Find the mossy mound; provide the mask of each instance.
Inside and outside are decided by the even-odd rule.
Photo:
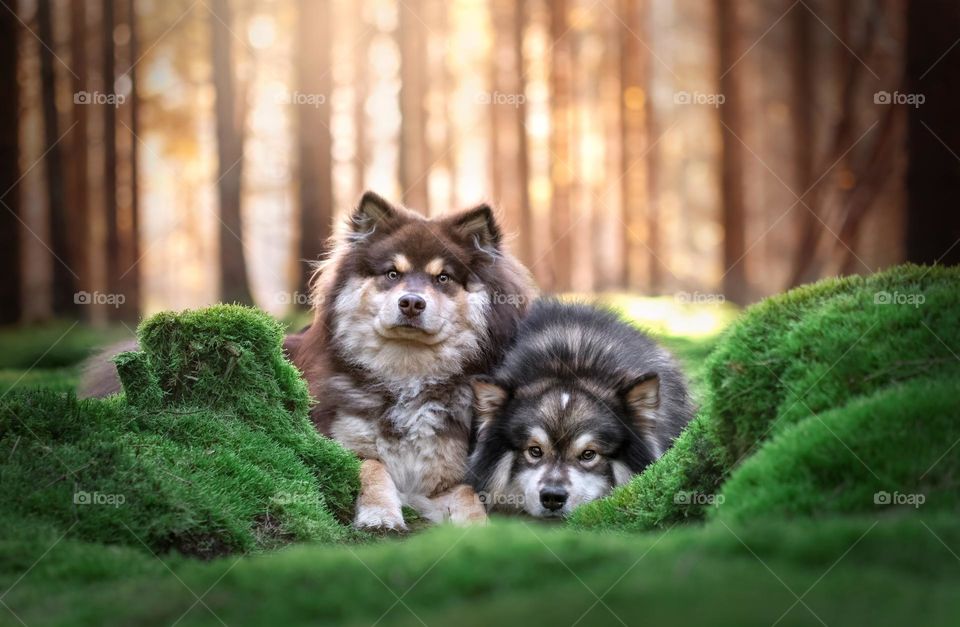
[[[722,519],[747,521],[767,517],[823,516],[830,513],[874,512],[885,513],[916,509],[960,510],[960,455],[950,448],[960,439],[960,378],[937,380],[919,380],[888,388],[787,428],[736,469],[723,487],[723,504],[714,512]]]
[[[342,447],[318,434],[307,417],[310,396],[297,370],[281,355],[282,327],[263,312],[236,306],[217,306],[180,314],[162,313],[144,322],[138,331],[142,351],[118,355],[116,361],[125,393],[104,400],[77,400],[72,394],[38,391],[14,391],[0,402],[0,447],[13,452],[0,463],[6,489],[0,513],[34,518],[53,523],[79,539],[148,546],[153,551],[174,550],[203,557],[273,547],[295,540],[343,541],[354,535],[343,522],[349,518],[359,486],[359,460]]]
[[[637,478],[608,498],[580,508],[570,520],[575,526],[641,530],[701,517],[717,502],[716,495],[731,471],[778,433],[833,409],[838,422],[856,421],[856,407],[846,408],[854,400],[908,381],[938,378],[955,382],[960,375],[960,363],[955,354],[960,342],[960,269],[903,265],[872,276],[825,280],[768,299],[748,309],[730,328],[707,361],[705,401],[700,418],[678,441],[674,449]],[[907,415],[923,393],[911,388],[905,395],[892,398],[907,405],[889,410],[895,415]],[[853,428],[844,444],[854,451],[869,433]],[[943,479],[951,464],[936,468],[931,481]],[[956,415],[942,406],[938,407],[944,420]],[[950,430],[941,430],[932,437],[948,438]],[[830,499],[829,494],[822,491],[809,498]]]

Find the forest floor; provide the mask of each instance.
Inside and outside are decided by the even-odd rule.
[[[644,530],[627,531],[617,517],[629,512],[634,495],[624,490],[613,514],[602,509],[575,522],[579,528],[497,516],[483,528],[432,527],[403,538],[391,537],[342,544],[296,543],[278,550],[257,550],[206,561],[153,550],[136,541],[106,545],[84,540],[39,517],[0,515],[0,625],[216,624],[459,625],[519,624],[524,625],[848,625],[955,625],[960,612],[960,522],[954,499],[945,506],[849,507],[840,512],[810,504],[803,513],[787,511],[771,516],[697,514],[687,523],[664,517]],[[122,330],[100,331],[54,324],[43,328],[0,330],[0,394],[37,387],[68,391],[77,383],[77,364],[97,343],[129,333]],[[722,385],[717,364],[708,358],[722,342],[719,332],[737,314],[729,308],[685,306],[678,310],[662,300],[617,298],[615,303],[672,349],[688,369],[697,397],[706,401]],[[947,470],[936,474],[939,488],[956,491],[954,456],[943,436]],[[887,480],[889,471],[854,443],[849,455],[862,457]],[[839,467],[832,492],[841,493],[849,486]],[[783,446],[793,432],[784,432],[769,444]],[[823,423],[840,427],[825,413]],[[942,334],[951,346],[955,337]]]

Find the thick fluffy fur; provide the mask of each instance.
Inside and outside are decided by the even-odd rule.
[[[335,243],[332,255],[322,264],[314,285],[315,318],[309,329],[287,339],[286,349],[305,376],[317,403],[311,415],[319,429],[365,458],[364,477],[356,524],[362,527],[403,528],[401,505],[412,506],[431,520],[465,521],[484,517],[483,507],[464,483],[472,418],[470,376],[489,371],[500,359],[535,291],[527,270],[501,248],[501,233],[490,208],[484,205],[446,217],[428,220],[367,192]]]
[[[578,505],[603,496],[660,457],[695,414],[683,375],[673,358],[655,342],[608,311],[545,300],[534,304],[518,331],[517,339],[493,377],[477,377],[473,382],[479,442],[470,459],[470,477],[488,508],[523,511],[535,516],[564,516]]]

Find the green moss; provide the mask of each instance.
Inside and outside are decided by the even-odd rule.
[[[59,531],[39,525],[11,527],[10,542],[0,542],[0,587],[6,591],[31,564],[37,564],[2,600],[28,624],[104,625],[109,624],[191,625],[239,625],[288,624],[385,625],[552,625],[573,623],[595,625],[612,623],[733,626],[782,624],[794,626],[820,624],[811,612],[829,625],[955,625],[960,603],[956,590],[960,580],[955,557],[941,545],[960,546],[960,528],[954,515],[942,513],[920,519],[903,517],[853,517],[823,521],[761,521],[755,524],[673,529],[669,532],[637,535],[583,533],[524,522],[499,520],[484,528],[438,527],[403,541],[386,541],[359,547],[300,545],[266,555],[201,562],[163,555],[163,563],[142,551],[58,539]],[[43,560],[36,560],[56,543]]]
[[[163,313],[142,323],[139,332],[143,352],[122,353],[115,359],[126,394],[102,400],[77,400],[73,395],[46,391],[14,391],[0,401],[0,448],[13,451],[0,462],[6,487],[2,513],[37,517],[67,531],[74,537],[111,543],[145,544],[155,551],[174,549],[192,555],[209,556],[274,547],[295,540],[344,541],[355,536],[342,522],[349,518],[359,486],[359,460],[337,444],[319,435],[308,419],[309,396],[299,373],[281,354],[281,327],[264,313],[236,306],[218,306],[181,314]]]
[[[960,452],[950,446],[960,439],[960,423],[956,401],[960,396],[960,379],[950,378],[941,380],[919,380],[888,388],[787,428],[734,470],[723,489],[724,504],[715,512],[723,520],[748,520],[764,517],[824,516],[829,513],[869,512],[886,514],[899,508],[921,507],[925,513],[932,509],[960,510]]]
[[[736,322],[708,361],[708,411],[725,447],[728,466],[733,466],[751,452],[754,446],[774,433],[815,413],[843,406],[849,400],[897,382],[960,369],[960,363],[949,346],[960,346],[960,325],[955,320],[960,307],[960,269],[904,265],[871,276],[827,280],[771,298],[751,308]],[[884,304],[884,294],[923,299],[921,304]]]
[[[609,498],[576,511],[570,522],[580,527],[640,530],[704,517],[718,489],[729,474],[772,437],[823,412],[842,409],[856,399],[906,381],[960,377],[960,363],[951,347],[960,346],[960,325],[955,320],[960,307],[960,269],[904,265],[871,276],[824,280],[768,299],[748,309],[725,334],[706,363],[704,402],[700,418],[677,442],[676,448]],[[908,415],[923,393],[915,390],[894,398],[905,406],[890,407],[893,414]],[[854,450],[866,433],[852,428],[847,444]],[[768,466],[791,465],[787,447]],[[945,480],[949,464],[937,468],[931,481]],[[955,417],[955,413],[940,405],[937,420]],[[853,420],[854,414],[840,413],[839,421]],[[831,498],[820,490],[809,498]]]

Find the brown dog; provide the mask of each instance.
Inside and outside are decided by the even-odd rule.
[[[499,361],[535,291],[528,270],[502,249],[500,228],[487,205],[431,220],[391,204],[370,191],[364,195],[319,271],[313,287],[314,321],[309,328],[287,340],[286,347],[294,363],[301,369],[317,402],[312,415],[317,428],[363,457],[362,486],[354,524],[362,528],[404,529],[401,505],[411,506],[430,520],[462,522],[486,518],[475,492],[464,484],[471,425],[472,393],[468,377],[489,371]]]

